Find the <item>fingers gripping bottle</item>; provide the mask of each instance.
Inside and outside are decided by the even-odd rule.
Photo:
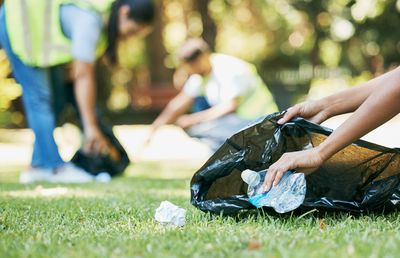
[[[303,173],[294,173],[290,171],[285,172],[281,180],[278,185],[274,186],[267,192],[263,192],[263,183],[268,172],[267,170],[262,170],[258,172],[247,169],[242,172],[241,176],[243,181],[248,184],[248,189],[247,193],[249,198],[249,202],[258,208],[265,206],[275,208],[273,209],[279,213],[285,213],[293,210],[299,207],[304,201],[306,190],[306,181]]]

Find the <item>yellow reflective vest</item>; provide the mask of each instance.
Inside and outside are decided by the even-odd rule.
[[[268,89],[266,85],[257,73],[255,72],[254,76],[256,76],[256,86],[254,90],[249,95],[244,97],[239,100],[239,106],[236,112],[239,117],[246,119],[255,119],[261,116],[270,114],[278,111],[278,109],[274,99],[272,95]]]
[[[112,4],[115,0],[5,0],[7,30],[13,52],[26,64],[35,67],[49,67],[69,62],[73,60],[71,49],[71,41],[63,34],[60,21],[60,6],[64,4],[75,4],[82,8],[97,12],[108,20]],[[105,49],[105,38],[102,34],[97,47]]]

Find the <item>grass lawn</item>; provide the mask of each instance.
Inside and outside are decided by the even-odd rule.
[[[182,164],[160,163],[142,163],[130,167],[124,177],[118,178],[107,184],[94,183],[82,185],[50,185],[46,184],[25,186],[17,184],[17,167],[5,168],[0,169],[0,257],[173,257],[400,257],[400,222],[397,214],[385,215],[368,215],[357,217],[346,214],[326,215],[314,213],[298,216],[273,216],[254,213],[241,220],[227,217],[209,216],[191,206],[190,202],[189,181],[196,167]],[[154,211],[164,199],[187,209],[187,225],[181,229],[165,227],[154,221]]]

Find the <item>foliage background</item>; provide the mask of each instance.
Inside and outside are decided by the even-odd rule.
[[[298,0],[156,0],[158,11],[153,33],[146,39],[133,38],[120,46],[121,63],[119,67],[110,68],[99,62],[98,76],[99,102],[104,112],[109,115],[114,123],[134,123],[149,122],[154,116],[177,91],[173,89],[182,87],[182,79],[177,78],[173,79],[173,74],[178,64],[174,53],[187,37],[203,37],[215,51],[237,56],[255,64],[274,96],[281,110],[297,102],[309,98],[318,98],[369,79],[397,66],[400,59],[400,34],[396,33],[398,29],[400,6],[400,0],[326,0],[320,1]],[[24,127],[23,111],[20,98],[21,91],[10,78],[0,80],[0,127]],[[8,68],[4,56],[0,55],[0,78],[5,78]]]

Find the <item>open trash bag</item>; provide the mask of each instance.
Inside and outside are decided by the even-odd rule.
[[[317,146],[333,131],[300,118],[295,119],[283,125],[278,125],[277,122],[283,113],[275,113],[262,118],[230,137],[216,152],[194,175],[191,181],[191,203],[202,211],[230,215],[235,214],[242,210],[257,208],[249,202],[247,194],[247,185],[241,178],[241,172],[247,169],[258,171],[266,169],[281,157],[282,153],[302,150]],[[367,211],[392,211],[400,206],[400,150],[388,148],[364,141],[358,140],[335,155],[316,171],[306,177],[306,193],[304,201],[297,210],[304,211],[315,208],[319,210],[337,210],[361,213]]]

